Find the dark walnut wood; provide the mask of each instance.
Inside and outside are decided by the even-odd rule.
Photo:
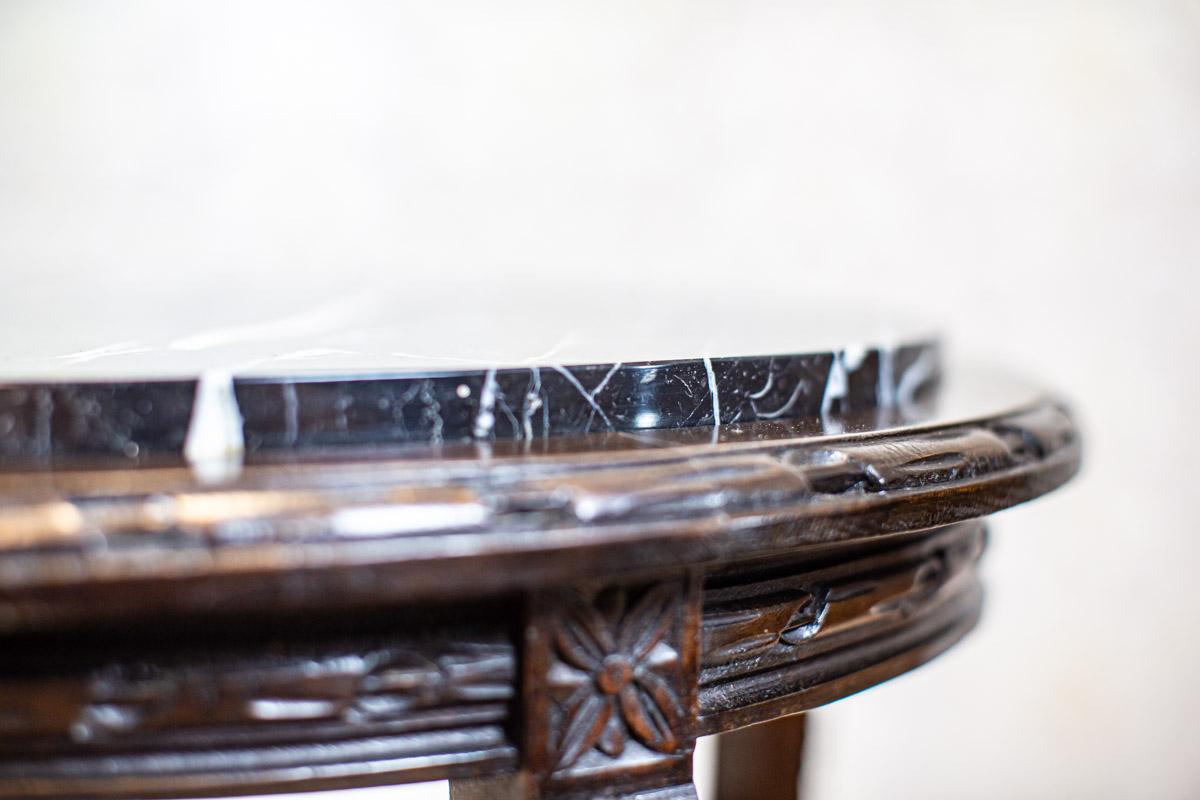
[[[800,773],[804,741],[805,715],[793,715],[726,733],[720,739],[717,795],[723,800],[758,800],[763,797],[772,800],[796,800],[799,794]]]
[[[449,777],[455,800],[486,798],[695,798],[690,766],[696,737],[766,723],[847,696],[921,664],[952,645],[974,626],[982,603],[977,566],[986,538],[981,517],[1048,491],[1068,479],[1079,465],[1079,444],[1068,412],[1051,400],[1034,397],[991,413],[897,426],[885,415],[815,431],[811,420],[751,422],[713,430],[601,435],[558,440],[541,450],[474,445],[339,461],[290,460],[251,465],[219,483],[206,483],[181,466],[105,469],[95,465],[0,474],[0,797],[87,798],[180,797],[360,786]],[[774,763],[787,764],[800,746],[783,738]]]

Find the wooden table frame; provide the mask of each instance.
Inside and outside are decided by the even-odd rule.
[[[802,739],[796,724],[777,721],[869,687],[927,661],[967,634],[978,618],[982,597],[976,566],[986,542],[982,516],[1042,494],[1069,479],[1079,464],[1079,447],[1072,420],[1054,400],[1039,398],[989,417],[823,437],[758,422],[714,445],[679,436],[667,446],[583,447],[535,456],[491,452],[488,457],[252,466],[231,483],[204,487],[186,468],[0,473],[0,634],[0,797],[79,798],[186,797],[361,786],[449,778],[454,799],[694,798],[692,756],[696,736],[739,731],[722,756],[721,799],[736,800],[739,786],[771,800],[788,797]],[[779,744],[765,762],[749,763],[744,753],[771,752],[764,739]]]

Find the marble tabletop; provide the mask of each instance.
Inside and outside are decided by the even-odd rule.
[[[278,318],[263,319],[246,306],[239,317],[207,315],[202,307],[173,319],[130,319],[117,326],[79,321],[7,338],[0,350],[0,464],[62,464],[74,459],[108,459],[117,465],[184,458],[194,464],[403,446],[506,441],[530,442],[568,435],[674,429],[718,430],[723,425],[775,420],[817,420],[836,428],[842,416],[879,411],[914,411],[919,401],[930,397],[942,373],[938,338],[915,325],[807,311],[766,299],[756,308],[724,306],[715,297],[590,296],[584,309],[576,303],[504,304],[483,295],[460,297],[380,291],[346,296]]]

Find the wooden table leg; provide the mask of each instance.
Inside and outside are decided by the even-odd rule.
[[[451,781],[451,800],[698,800],[692,776],[698,705],[701,576],[696,572],[665,576],[649,583],[629,585],[588,584],[540,591],[529,597],[523,638],[521,695],[524,747],[523,772],[510,778]]]
[[[797,800],[799,795],[798,787],[804,738],[805,715],[795,715],[752,726],[720,735],[718,742],[717,800]]]

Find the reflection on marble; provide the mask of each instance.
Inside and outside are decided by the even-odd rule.
[[[758,421],[811,419],[835,430],[845,415],[909,406],[935,386],[940,374],[937,344],[929,340],[895,346],[854,348],[789,355],[681,359],[577,365],[546,364],[504,368],[393,372],[388,374],[239,376],[220,371],[197,379],[163,381],[20,383],[0,386],[0,464],[69,459],[73,456],[117,456],[122,460],[188,456],[192,461],[244,452],[248,458],[279,453],[315,453],[421,443],[532,441],[567,435],[670,429],[703,429],[716,436],[719,427]]]

